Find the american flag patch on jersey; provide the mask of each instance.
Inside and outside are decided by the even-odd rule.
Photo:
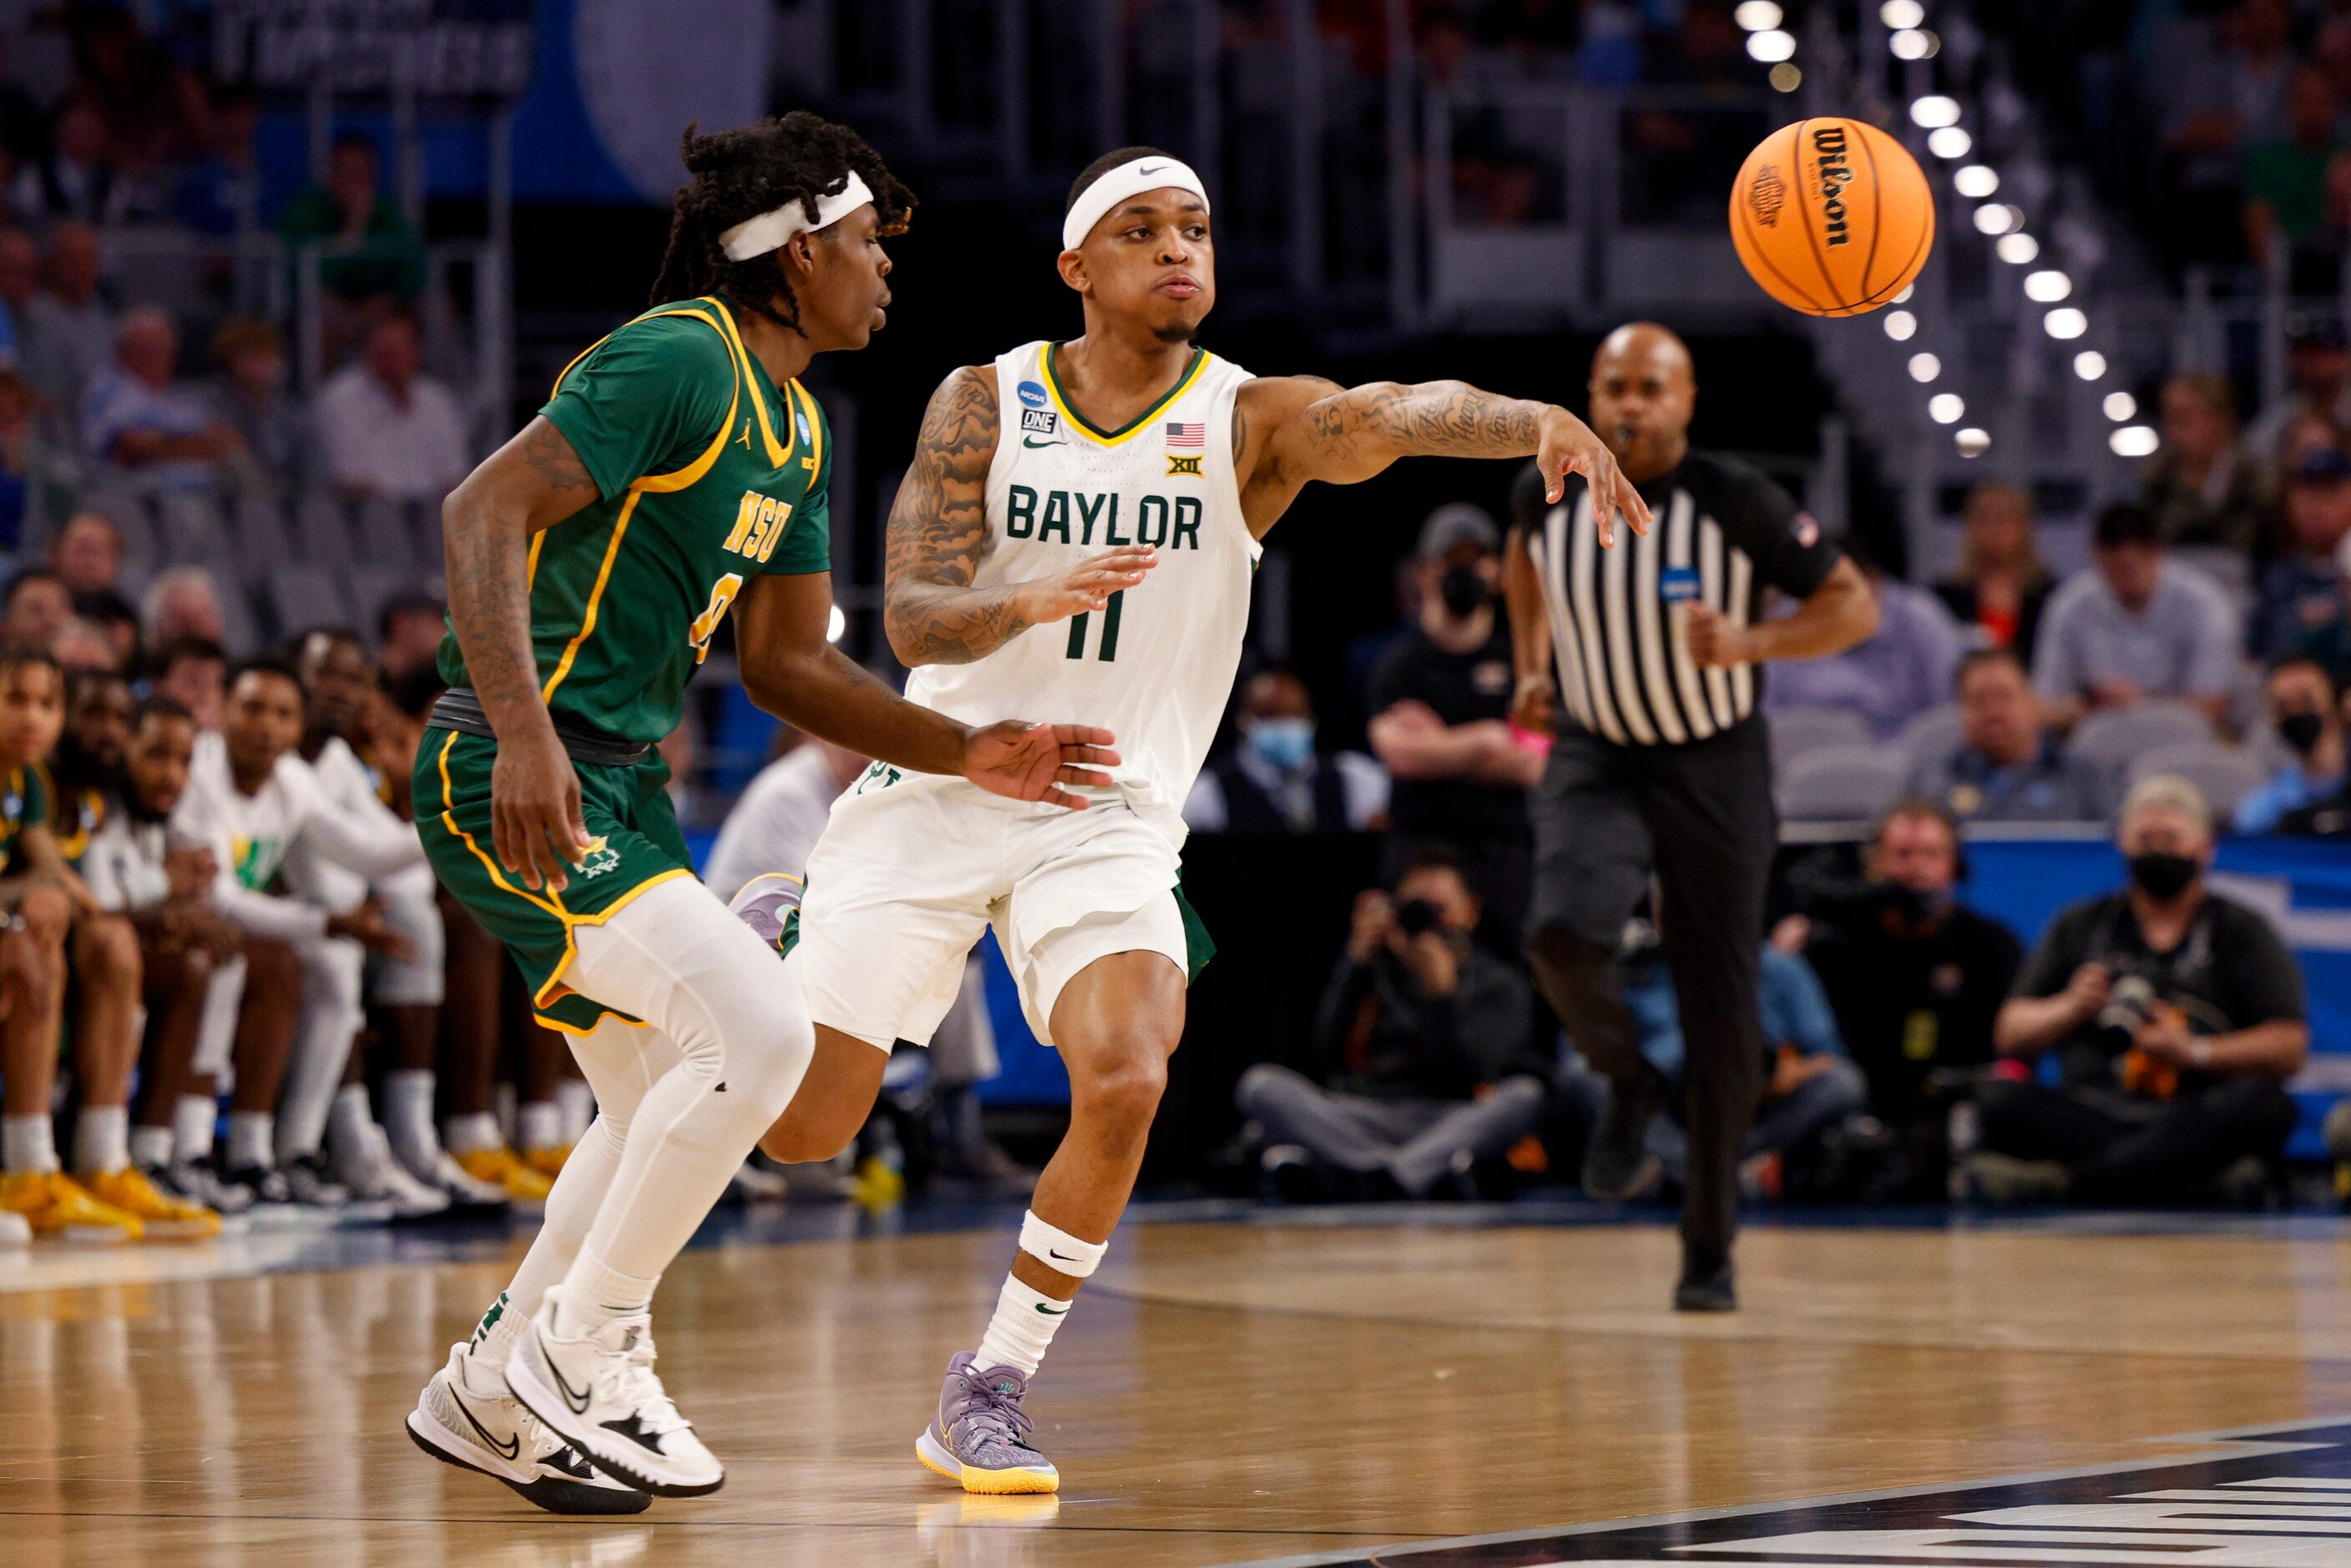
[[[1165,444],[1172,449],[1204,449],[1206,444],[1206,423],[1189,423],[1167,422],[1165,425]]]

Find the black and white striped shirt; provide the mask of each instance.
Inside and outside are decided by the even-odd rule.
[[[1762,674],[1751,665],[1702,671],[1689,655],[1682,603],[1701,601],[1742,627],[1759,616],[1767,587],[1802,600],[1828,577],[1841,553],[1781,488],[1744,464],[1693,450],[1675,470],[1641,487],[1655,517],[1648,536],[1635,536],[1620,523],[1616,547],[1600,549],[1584,484],[1573,475],[1559,505],[1545,506],[1541,475],[1530,465],[1513,491],[1517,525],[1525,529],[1541,580],[1554,645],[1559,698],[1569,722],[1618,745],[1678,745],[1708,738],[1749,718],[1759,706]]]

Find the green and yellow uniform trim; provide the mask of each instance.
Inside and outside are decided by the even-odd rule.
[[[1052,402],[1062,416],[1083,435],[1105,446],[1118,446],[1144,433],[1155,417],[1191,390],[1214,358],[1206,350],[1196,346],[1192,359],[1176,385],[1137,416],[1115,431],[1104,432],[1092,424],[1074,410],[1061,386],[1055,364],[1060,343],[1049,344],[1040,358],[1042,381]]]

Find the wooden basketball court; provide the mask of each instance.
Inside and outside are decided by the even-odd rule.
[[[664,1376],[731,1471],[723,1493],[615,1522],[557,1520],[418,1454],[400,1427],[418,1387],[505,1280],[519,1239],[397,1242],[382,1262],[249,1238],[206,1249],[0,1259],[0,1516],[9,1568],[69,1563],[599,1563],[1144,1568],[1290,1561],[1406,1563],[1441,1541],[2027,1475],[2199,1460],[2230,1449],[2188,1435],[2351,1416],[2351,1249],[2331,1220],[2168,1227],[2082,1220],[2003,1228],[1759,1228],[1744,1241],[1742,1313],[1680,1319],[1663,1308],[1677,1252],[1667,1229],[1453,1211],[1405,1225],[1366,1214],[1131,1224],[1058,1341],[1030,1405],[1066,1482],[1059,1499],[967,1499],[911,1458],[946,1356],[977,1333],[1002,1274],[1011,1228],[761,1241],[741,1236],[682,1258],[657,1301]],[[1621,1551],[1552,1545],[1460,1548],[1425,1561],[1525,1565]],[[2235,1555],[2230,1563],[2351,1562],[2351,1523],[2310,1526],[2288,1557]],[[2351,1501],[2351,1480],[2315,1479],[2283,1495]],[[2204,1535],[2116,1561],[2172,1562]],[[2024,1559],[2105,1562],[2103,1551],[2040,1550]]]

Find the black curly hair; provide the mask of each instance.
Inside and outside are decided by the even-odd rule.
[[[796,332],[799,330],[798,301],[772,251],[735,262],[726,258],[717,236],[735,225],[798,200],[812,222],[820,195],[837,193],[853,171],[872,192],[882,235],[903,233],[915,204],[914,196],[856,131],[805,110],[704,137],[690,124],[683,136],[682,159],[695,179],[677,192],[671,237],[649,300],[653,305],[717,292],[742,308],[753,310]],[[769,302],[780,295],[780,310]]]

